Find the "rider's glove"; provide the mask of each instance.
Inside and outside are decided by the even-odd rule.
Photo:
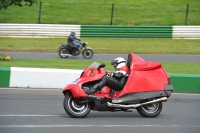
[[[112,77],[113,73],[109,72],[107,72],[107,76],[108,76]]]

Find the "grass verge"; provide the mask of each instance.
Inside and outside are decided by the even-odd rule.
[[[26,59],[14,59],[11,61],[0,61],[0,66],[11,67],[23,67],[42,68],[52,68],[69,69],[83,70],[87,67],[93,62],[95,61],[91,60],[44,60]],[[167,72],[172,73],[179,73],[196,74],[200,74],[200,68],[199,70],[200,64],[200,63],[182,63],[166,62],[162,62],[163,65]],[[106,70],[113,71],[113,67],[111,66],[110,61],[106,60],[98,60],[95,62],[104,63],[106,64]]]
[[[129,53],[142,54],[200,54],[200,39],[196,40],[179,39],[177,40],[172,39],[152,38],[135,39],[103,38],[82,38],[80,39],[89,42],[89,47],[93,47],[94,53],[106,53],[125,54]],[[0,51],[3,51],[4,54],[4,51],[10,51],[31,52],[56,52],[59,45],[66,42],[66,38],[0,38]],[[0,61],[0,66],[15,67],[23,67],[46,68],[51,68],[72,69],[79,69],[83,70],[93,62],[93,60],[44,60],[22,59],[16,59],[13,56],[14,60],[10,61]],[[167,71],[167,72],[174,73],[200,74],[200,63],[177,63],[163,62],[163,65]],[[110,66],[110,61],[105,60],[101,61],[101,60],[97,62],[103,63],[103,62],[107,64],[106,69],[112,71],[113,69],[111,65]]]
[[[106,38],[81,38],[82,41],[86,41],[90,44],[88,46],[93,48],[95,54],[96,53],[105,53],[126,54],[132,52],[130,53],[141,54],[200,54],[200,39],[183,39],[151,38],[138,38],[134,39]],[[66,43],[67,38],[0,38],[0,51],[8,51],[29,52],[57,52],[57,49],[60,44],[62,44]]]

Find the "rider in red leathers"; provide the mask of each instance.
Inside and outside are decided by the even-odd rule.
[[[121,57],[117,57],[119,58],[115,58],[111,63],[113,66],[115,70],[115,72],[111,73],[113,72],[107,72],[107,75],[106,75],[97,83],[91,88],[89,89],[84,89],[85,92],[89,95],[93,94],[98,91],[102,89],[105,86],[107,86],[116,91],[121,91],[126,83],[126,82],[128,78],[129,70],[127,66],[126,65],[126,60]]]

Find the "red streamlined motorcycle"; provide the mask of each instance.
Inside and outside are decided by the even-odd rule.
[[[93,95],[89,95],[84,92],[83,88],[87,88],[90,89],[93,85],[104,77],[108,73],[104,70],[105,64],[100,64],[95,62],[87,68],[81,73],[80,77],[76,79],[73,83],[69,84],[63,89],[63,93],[65,97],[63,103],[64,108],[67,114],[72,117],[77,118],[81,118],[85,117],[89,114],[91,110],[98,111],[125,111],[129,112],[133,109],[136,109],[141,116],[146,117],[154,117],[158,116],[161,112],[162,108],[162,102],[165,102],[170,96],[173,90],[173,86],[172,86],[170,81],[170,77],[162,66],[163,65],[159,62],[145,61],[140,57],[135,54],[129,53],[127,61],[127,66],[130,70],[129,76],[126,83],[124,87],[121,91],[115,91],[107,86],[104,87]]]

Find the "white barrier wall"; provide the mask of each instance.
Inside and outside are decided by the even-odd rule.
[[[172,38],[177,39],[183,38],[186,39],[200,39],[200,26],[173,26]]]
[[[80,77],[80,75],[83,70],[75,70],[59,69],[55,69],[37,68],[27,68],[11,67],[10,82],[9,88],[10,87],[16,87],[35,88],[58,88],[63,89],[67,84],[71,83],[75,80]]]
[[[4,23],[0,23],[0,37],[21,37],[26,38],[24,37],[31,38],[41,38],[60,37],[65,37],[69,36],[71,30],[75,30],[76,31],[76,35],[79,39],[81,36],[94,37],[94,32],[95,34],[99,32],[98,29],[92,28],[86,29],[88,28],[83,28],[84,26],[81,27],[81,25],[75,25],[55,24],[14,24]],[[190,39],[200,39],[200,26],[168,26],[170,29],[170,33],[168,37],[171,38],[171,37],[174,39],[183,39],[181,38]],[[138,33],[137,37],[142,37],[141,34],[142,33]],[[81,34],[81,30],[83,30],[82,35]],[[160,35],[156,36],[159,38],[160,38]],[[114,38],[117,35],[113,35]],[[153,36],[153,38],[157,37],[155,36]],[[172,29],[172,34],[171,31],[171,27]],[[160,34],[163,34],[162,31]],[[129,32],[131,31],[127,31],[127,33]],[[154,27],[155,29],[155,26],[151,26]],[[153,31],[148,31],[151,32]]]
[[[59,37],[66,37],[70,35],[71,30],[75,30],[76,34],[76,37],[80,38],[80,25],[76,25],[52,24],[13,24],[1,23],[0,26],[0,37],[18,37],[37,38],[42,37],[40,38]]]

